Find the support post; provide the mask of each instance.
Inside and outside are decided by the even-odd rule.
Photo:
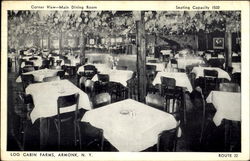
[[[145,32],[144,13],[145,12],[141,11],[140,16],[140,20],[136,21],[136,36],[137,48],[137,65],[138,83],[138,98],[140,102],[145,102],[146,90],[146,49]]]
[[[60,31],[59,34],[59,53],[61,56],[62,52],[62,31]]]
[[[225,55],[226,59],[225,65],[225,67],[227,70],[229,66],[232,67],[232,33],[230,32],[226,32],[225,35],[225,53],[226,51]]]
[[[81,35],[81,39],[82,39],[80,47],[80,64],[83,65],[86,63],[85,60],[85,49],[86,43],[84,31],[82,29]]]
[[[48,38],[48,46],[47,44],[49,51],[50,49],[50,31],[49,29]]]

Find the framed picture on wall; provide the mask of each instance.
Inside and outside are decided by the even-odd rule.
[[[213,49],[224,49],[224,38],[213,38]]]

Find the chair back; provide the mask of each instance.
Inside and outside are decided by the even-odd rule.
[[[219,85],[219,89],[220,91],[231,92],[240,92],[241,89],[240,88],[239,84],[235,83],[220,83]]]
[[[155,77],[156,73],[156,66],[154,65],[146,65],[146,74],[148,82],[152,82]]]
[[[218,72],[215,70],[204,70],[204,93],[206,97],[208,93],[209,94],[211,90],[217,90],[218,88]]]
[[[235,83],[239,84],[241,87],[241,73],[236,72],[238,73],[233,73],[232,76],[232,81]]]
[[[76,105],[76,108],[74,109],[78,110],[79,95],[80,94],[76,93],[74,94],[63,96],[58,97],[57,103],[58,107],[58,114],[60,114],[60,110],[61,108],[65,108],[73,105]]]
[[[154,65],[146,65],[146,71],[156,71],[156,66]]]
[[[79,98],[79,93],[75,93],[75,94],[63,96],[58,97],[57,104],[57,116],[54,120],[54,122],[56,126],[58,134],[58,148],[60,151],[61,141],[61,132],[62,134],[61,128],[61,124],[66,122],[70,122],[73,121],[74,131],[74,142],[76,147],[77,141],[77,128],[79,132],[79,143],[81,148],[81,139],[79,125],[79,112],[78,108]],[[61,109],[64,108],[65,108],[75,105],[75,111],[73,112],[61,113]]]
[[[62,60],[56,60],[56,66],[61,66],[62,62]]]
[[[209,66],[214,67],[223,68],[223,65],[225,61],[224,59],[219,59],[215,58],[217,59],[209,59],[208,62]]]
[[[154,60],[148,60],[149,63],[157,63],[157,60],[153,59]]]
[[[42,67],[40,68],[49,68],[50,66],[50,61],[45,59],[45,60],[42,61]]]
[[[63,79],[65,74],[65,71],[63,70],[61,70],[57,72],[57,76],[58,76],[61,78],[59,79]]]
[[[146,103],[146,104],[150,106],[158,109],[161,110],[165,111],[166,106],[165,102],[165,98],[161,96],[158,94],[147,94],[146,99],[145,97]]]
[[[35,70],[34,66],[24,66],[22,69],[23,74],[24,73],[28,72],[35,71]]]
[[[85,65],[84,68],[84,70],[96,70],[96,67],[93,65]]]
[[[171,59],[170,63],[171,61],[171,66],[174,68],[178,68],[178,64],[176,59]]]
[[[30,60],[37,60],[39,58],[35,57],[31,57],[31,58],[28,59]]]
[[[71,76],[76,75],[76,73],[77,67],[75,66],[65,66],[64,68],[65,72],[66,72]]]
[[[26,87],[30,84],[34,83],[35,81],[34,80],[34,76],[31,74],[24,74],[26,75],[22,74],[21,77],[22,82],[23,86],[23,90],[25,91]]]
[[[211,57],[215,57],[218,58],[218,52],[212,52],[211,55]]]
[[[109,93],[101,93],[97,95],[96,95],[93,101],[94,107],[94,108],[98,108],[99,107],[104,106],[111,103],[111,97]]]
[[[53,76],[51,77],[47,77],[43,78],[43,82],[47,82],[56,81],[60,80],[60,77],[58,76]]]
[[[103,82],[101,83],[105,83],[109,82],[109,75],[107,74],[99,74],[97,75],[98,77],[98,81]]]
[[[214,70],[210,70],[204,69],[204,77],[209,77],[218,78],[218,71]]]
[[[176,80],[173,78],[165,77],[161,76],[160,80],[161,78],[161,83],[163,87],[171,89],[174,89],[176,86]]]
[[[232,58],[232,62],[241,62],[241,57],[239,56],[233,56]]]
[[[89,78],[87,79],[92,79],[92,78],[96,73],[97,75],[97,70],[95,66],[93,65],[85,65],[84,68],[84,72],[83,76],[85,76]]]
[[[35,64],[33,62],[29,61],[25,61],[25,66],[33,66]]]

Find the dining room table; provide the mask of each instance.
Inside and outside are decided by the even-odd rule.
[[[187,89],[187,91],[191,93],[193,90],[193,88],[189,79],[188,78],[187,74],[182,72],[158,72],[152,83],[153,85],[160,84],[161,84],[161,77],[163,77],[174,78],[176,81],[176,86],[182,87],[186,89]]]
[[[212,103],[214,106],[216,110],[216,112],[213,118],[213,121],[217,127],[218,126],[222,123],[223,118],[224,119],[235,121],[241,121],[241,93],[234,92],[216,91],[211,91],[207,98],[206,99],[207,103]]]
[[[98,72],[102,73],[107,72],[111,70],[111,66],[107,64],[98,64],[88,63],[84,65],[79,67],[77,71],[77,74],[81,73],[79,72],[84,72],[84,66],[88,65],[92,65],[96,67],[94,68],[96,68]]]
[[[42,82],[43,80],[43,78],[48,77],[52,77],[57,75],[58,71],[62,71],[61,70],[55,69],[50,69],[44,68],[46,69],[42,69],[28,72],[24,73],[21,74],[26,75],[32,74],[34,76],[34,80],[37,82]],[[18,76],[16,80],[17,83],[21,83],[22,81],[21,76]]]
[[[48,140],[49,130],[49,126],[50,118],[57,115],[57,101],[60,96],[64,96],[73,94],[78,93],[79,95],[79,104],[78,102],[79,109],[83,109],[90,110],[92,109],[91,103],[87,94],[80,89],[71,82],[67,79],[63,80],[48,82],[30,84],[25,90],[26,94],[30,94],[32,96],[34,104],[34,107],[30,114],[30,118],[33,125],[35,121],[39,119],[40,123],[40,148],[46,146]],[[61,109],[61,113],[65,113],[74,111],[76,106],[72,105]]]
[[[98,128],[103,129],[104,138],[108,140],[118,151],[123,152],[137,152],[142,151],[156,144],[157,144],[158,136],[161,132],[165,130],[169,130],[177,127],[178,123],[173,115],[159,110],[147,105],[131,99],[127,99],[114,103],[86,112],[81,121],[90,123],[93,126]],[[179,136],[182,134],[179,130]]]
[[[39,56],[25,56],[20,58],[23,59],[27,61],[33,62],[34,66],[36,66],[41,67],[43,64],[43,59]],[[21,64],[21,68],[23,68],[25,66],[25,62],[22,62]],[[28,60],[31,58],[38,58],[34,60]]]
[[[220,68],[216,67],[207,67],[197,66],[199,67],[194,67],[191,72],[192,73],[196,74],[195,75],[195,79],[199,78],[200,77],[204,77],[204,70],[216,70],[218,73],[218,78],[225,79],[229,80],[230,82],[231,78],[230,75],[224,70]]]
[[[177,60],[178,68],[179,69],[186,69],[187,66],[192,66],[204,64],[206,63],[204,62],[203,58],[199,57],[181,57],[177,59],[175,60]]]
[[[102,71],[101,74],[105,74],[109,75],[109,81],[120,83],[125,87],[127,87],[127,81],[133,77],[133,73],[135,72],[128,70],[122,70],[113,69],[106,71]],[[93,82],[98,81],[98,74],[96,74],[92,79]]]
[[[146,65],[151,65],[156,66],[156,71],[165,71],[166,65],[166,63],[165,62],[157,63],[151,63],[147,62]]]

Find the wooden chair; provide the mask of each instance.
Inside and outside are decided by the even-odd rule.
[[[222,123],[222,126],[224,126],[224,151],[227,152],[240,152],[241,150],[241,123],[240,121],[236,121],[225,119],[224,119]]]
[[[25,132],[28,126],[28,122],[30,121],[30,114],[32,110],[34,107],[33,99],[31,95],[28,95],[23,92],[19,92],[17,93],[18,97],[17,104],[18,107],[15,107],[16,111],[15,109],[16,114],[20,117],[20,124],[19,131],[22,135],[22,148],[25,149],[25,144],[26,132]],[[18,108],[19,106],[21,108]]]
[[[91,80],[83,76],[81,77],[80,77],[79,81],[79,85],[78,85],[81,90],[82,88],[82,90],[90,95],[90,97],[93,95],[94,91],[94,81]]]
[[[25,61],[25,66],[34,66],[34,63],[30,61]]]
[[[176,81],[174,78],[162,77],[161,78],[161,95],[165,97],[166,103],[166,112],[173,114],[179,121],[180,117],[180,106],[183,106],[184,111],[184,120],[185,118],[185,112],[186,114],[185,107],[183,97],[183,92],[181,87],[177,87],[176,85]],[[171,101],[172,99],[172,103],[171,105]],[[185,120],[184,121],[185,123]]]
[[[62,62],[62,60],[56,60],[56,66],[61,66]]]
[[[96,83],[95,88],[96,92],[99,92],[97,93],[102,92],[107,92],[108,90],[109,75],[107,74],[97,74],[98,80]]]
[[[35,83],[34,78],[35,77],[31,74],[21,74],[21,78],[23,86],[23,91],[25,91],[26,87],[31,84],[34,83]]]
[[[80,122],[81,134],[81,136],[85,139],[82,139],[82,143],[83,149],[81,150],[86,151],[103,151],[104,149],[104,139],[105,141],[103,134],[103,130],[95,127],[93,126],[88,122]]]
[[[223,65],[225,61],[224,59],[209,59],[208,62],[209,66],[212,67],[217,67],[223,69]]]
[[[172,59],[170,60],[171,62],[171,67],[178,70],[178,64],[176,59]]]
[[[97,95],[96,95],[93,100],[93,107],[96,108],[107,105],[111,103],[111,97],[109,93],[101,93]]]
[[[122,85],[123,84],[116,82],[111,82],[113,81],[109,82],[108,83],[108,92],[111,96],[112,102],[114,102],[118,100],[126,99],[128,96],[128,89]],[[113,97],[112,98],[113,94],[115,97],[115,101],[112,99]]]
[[[47,68],[48,70],[50,67],[50,61],[45,59],[44,61],[43,59],[42,66],[39,68],[43,69]]]
[[[161,132],[158,136],[157,147],[157,152],[167,152],[172,151],[172,152],[176,151],[177,141],[178,137],[179,123],[178,121],[178,125],[174,128],[169,130],[165,130]]]
[[[65,73],[66,72],[70,75],[68,76],[72,76],[76,75],[76,70],[77,70],[76,66],[65,66],[64,71],[65,69]]]
[[[162,96],[158,94],[147,94],[146,99],[145,97],[146,103],[146,104],[150,106],[158,109],[164,111],[166,111],[166,105],[165,98]]]
[[[147,90],[148,92],[152,92],[154,93],[156,91],[152,84],[153,81],[157,73],[156,70],[156,66],[154,65],[146,65],[146,75],[147,81],[146,79],[147,83]]]
[[[28,72],[35,71],[35,70],[34,66],[24,66],[22,69],[22,73],[27,73]]]
[[[80,150],[81,148],[81,136],[79,124],[80,119],[79,116],[79,111],[78,107],[79,99],[79,94],[77,93],[74,94],[65,96],[60,96],[57,101],[57,115],[54,121],[57,130],[58,136],[58,148],[60,151],[61,141],[61,136],[62,132],[61,129],[63,124],[67,122],[73,123],[74,133],[74,145],[77,146],[77,132],[78,130],[78,135]],[[61,113],[61,109],[65,108],[75,105],[75,111],[72,113]]]
[[[210,93],[211,90],[217,90],[218,88],[218,72],[215,70],[208,70],[204,69],[204,88],[205,96]]]
[[[31,58],[28,59],[30,60],[37,60],[39,58],[35,57],[31,57]]]
[[[57,72],[57,76],[61,77],[59,78],[62,79],[63,79],[65,75],[65,71],[63,70],[61,70]]]
[[[132,78],[127,81],[128,93],[128,97],[133,99],[138,100],[138,96],[137,92],[139,91],[137,91],[138,85],[138,80],[136,72],[134,72]]]
[[[241,86],[241,73],[233,73],[232,76],[232,82],[239,84],[240,88]]]
[[[60,80],[60,77],[58,76],[53,76],[51,77],[47,77],[43,78],[43,82],[47,82],[56,81]]]
[[[93,78],[96,73],[97,75],[97,70],[95,66],[93,65],[85,65],[84,68],[84,75],[82,75],[88,78],[88,79],[92,79]]]

